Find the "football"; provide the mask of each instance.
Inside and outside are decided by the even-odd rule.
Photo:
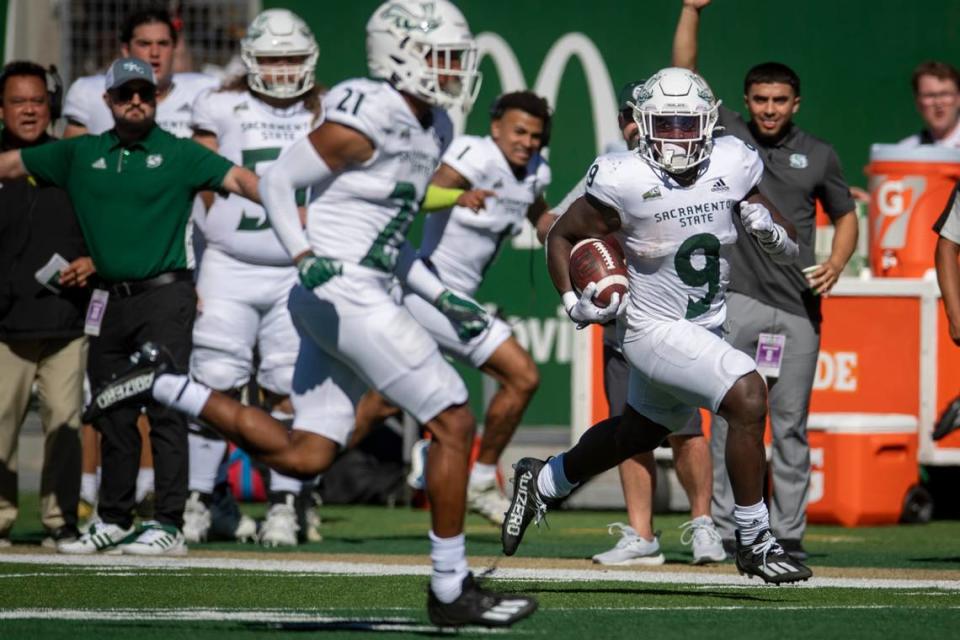
[[[609,236],[603,239],[586,239],[577,243],[571,251],[569,267],[571,281],[578,294],[591,282],[596,283],[597,288],[593,303],[600,307],[607,307],[614,293],[619,293],[621,298],[626,294],[628,287],[627,270],[622,249],[616,239]]]

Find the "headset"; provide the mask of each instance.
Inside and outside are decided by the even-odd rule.
[[[46,90],[49,96],[51,123],[55,122],[62,116],[64,87],[62,79],[58,71],[56,66],[51,64],[44,71]],[[18,65],[22,61],[14,61],[9,63],[0,70],[0,87],[4,87],[7,79],[13,75],[24,75],[18,71],[14,65]]]
[[[503,97],[510,94],[505,93],[497,97],[493,102],[489,110],[489,115],[491,120],[498,120],[502,118],[507,108],[503,104]],[[551,117],[543,121],[543,130],[541,136],[541,150],[549,146],[552,124],[552,111],[548,106],[548,111]]]

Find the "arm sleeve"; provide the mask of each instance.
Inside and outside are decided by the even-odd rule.
[[[223,133],[216,117],[215,101],[214,97],[215,95],[212,91],[208,90],[200,93],[193,103],[191,121],[191,128],[195,131],[200,130],[209,132],[221,138]]]
[[[229,160],[194,141],[189,139],[182,139],[184,162],[188,168],[186,172],[191,186],[194,190],[219,190],[226,175],[234,165]]]
[[[69,176],[75,148],[78,141],[83,139],[79,137],[65,140],[61,140],[37,146],[21,149],[21,159],[28,173],[41,180],[65,188]]]
[[[473,136],[460,136],[453,140],[443,156],[442,163],[448,165],[466,179],[474,188],[483,182],[486,171],[484,156],[480,147],[481,138],[477,138]]]
[[[825,213],[833,220],[847,213],[855,208],[855,204],[851,196],[849,186],[844,177],[839,159],[833,148],[829,146],[823,176],[820,183],[815,187],[815,197],[822,203]]]
[[[957,196],[960,191],[960,181],[954,189],[948,202],[943,212],[934,225],[933,230],[941,236],[957,244],[960,244],[960,197]]]

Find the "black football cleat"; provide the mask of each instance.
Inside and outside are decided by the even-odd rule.
[[[81,418],[84,423],[90,423],[114,408],[123,405],[143,405],[152,402],[152,388],[157,376],[172,369],[172,357],[166,349],[154,343],[146,342],[130,358],[130,366],[118,374],[94,392],[89,405]]]
[[[468,625],[476,625],[488,627],[508,627],[532,614],[538,607],[537,600],[527,596],[502,594],[482,588],[477,582],[472,573],[468,573],[462,584],[462,594],[452,603],[444,603],[437,599],[431,588],[429,592],[427,609],[430,622],[441,627],[456,627]]]
[[[760,577],[764,582],[776,585],[804,581],[812,577],[812,571],[803,564],[786,552],[773,535],[768,528],[760,533],[752,544],[745,545],[741,543],[740,532],[736,530],[737,547],[735,558],[737,569],[741,575],[754,576]]]
[[[501,531],[501,539],[504,554],[508,556],[514,555],[529,524],[534,521],[538,523],[544,518],[548,506],[545,500],[540,496],[537,486],[537,477],[546,462],[533,458],[522,458],[514,465],[513,492],[508,511],[505,515]]]

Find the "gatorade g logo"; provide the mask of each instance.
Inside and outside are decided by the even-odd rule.
[[[878,179],[880,183],[876,191],[876,205],[880,215],[874,221],[873,231],[879,239],[879,247],[883,249],[900,249],[906,245],[906,235],[912,212],[926,189],[926,179],[918,176],[911,176],[900,179],[888,179],[881,175]]]

